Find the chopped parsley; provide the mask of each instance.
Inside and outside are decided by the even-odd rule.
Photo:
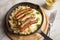
[[[39,18],[35,19],[38,21],[41,19]]]
[[[21,6],[20,10],[24,9],[22,8]]]
[[[24,7],[20,6],[18,8],[19,11],[23,10],[23,8]]]
[[[26,22],[23,20],[22,19],[21,24],[24,24]]]
[[[28,12],[23,15],[26,16],[30,14],[30,12]]]
[[[24,16],[26,16],[30,14],[31,13],[33,12],[29,11],[25,13]],[[35,15],[34,13],[33,15]]]
[[[36,14],[40,14],[39,10],[38,12],[37,10]]]
[[[37,27],[40,27],[40,24],[36,24]]]
[[[34,16],[35,16],[35,14],[31,14]]]

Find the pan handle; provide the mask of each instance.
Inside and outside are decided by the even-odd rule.
[[[41,34],[46,40],[54,40],[52,39],[40,30],[41,31],[37,33]]]

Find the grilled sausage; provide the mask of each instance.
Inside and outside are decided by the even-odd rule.
[[[30,18],[34,18],[32,14],[31,14],[29,15],[28,15],[19,19],[20,20],[25,20],[25,21]]]
[[[37,23],[37,21],[32,19],[28,19],[30,20],[27,20],[25,24],[21,25],[21,31],[23,31],[31,25],[35,23]]]
[[[21,11],[14,16],[18,19],[20,19],[18,17],[24,13],[32,10],[32,8],[27,8]]]
[[[29,15],[27,15],[28,13],[25,13],[19,16],[19,17],[17,17],[18,20],[25,19],[28,17],[32,16],[32,13],[33,11],[31,10],[31,11],[27,11],[30,12],[30,14]],[[31,15],[30,14],[31,14]],[[30,16],[29,15],[30,15]]]

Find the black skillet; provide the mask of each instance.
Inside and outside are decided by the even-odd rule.
[[[40,33],[46,40],[52,40],[52,39],[42,32],[40,29],[43,23],[44,17],[39,5],[34,4],[32,3],[26,2],[23,2],[19,3],[15,5],[11,8],[10,9],[7,13],[6,20],[6,26],[8,30],[10,33],[22,36],[27,36],[35,33],[36,32]],[[19,6],[27,6],[27,5],[32,8],[37,10],[40,11],[42,18],[41,24],[39,28],[35,31],[32,33],[26,35],[24,34],[14,33],[12,29],[10,27],[8,20],[9,20],[9,16],[10,16],[13,10],[14,10]]]

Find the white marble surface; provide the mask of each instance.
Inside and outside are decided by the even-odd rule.
[[[21,2],[32,2],[39,5],[43,5],[45,2],[45,0],[0,0],[0,40],[10,40],[5,34],[3,30],[2,23],[3,18],[6,13],[13,5],[18,3]],[[53,9],[51,10],[46,10],[47,14],[50,15],[52,11],[53,12],[55,10],[57,10],[56,18],[51,29],[51,30],[50,34],[51,33],[50,37],[54,40],[60,40],[60,5],[59,7],[60,3],[60,0],[56,0],[58,1],[56,2]]]

